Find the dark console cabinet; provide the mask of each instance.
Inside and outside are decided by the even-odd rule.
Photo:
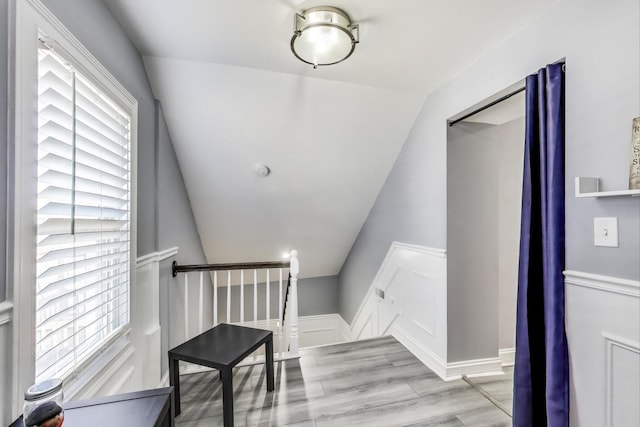
[[[173,387],[142,391],[80,401],[64,403],[64,419],[63,427],[106,427],[125,426],[148,427],[174,427]],[[25,427],[21,417],[8,427]]]

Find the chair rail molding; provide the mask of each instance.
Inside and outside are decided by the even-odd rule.
[[[155,262],[159,262],[167,259],[177,255],[179,248],[177,247],[173,247],[164,250],[151,253],[142,256],[137,258],[136,267],[140,268],[148,264]]]
[[[566,285],[580,286],[608,292],[640,298],[640,281],[620,278],[576,271],[568,270],[563,272]]]

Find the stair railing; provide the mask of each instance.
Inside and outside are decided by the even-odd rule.
[[[188,307],[191,273],[199,273],[198,333],[216,325],[221,321],[219,317],[226,317],[226,322],[274,330],[274,345],[276,352],[276,360],[297,357],[299,345],[298,326],[297,282],[299,270],[297,251],[290,251],[290,257],[287,261],[185,265],[179,265],[174,261],[172,268],[173,277],[184,272],[184,292],[185,306],[184,321],[185,341],[191,338],[189,315],[190,311]],[[274,316],[272,316],[271,301],[271,279],[274,272],[277,277],[278,306]],[[210,274],[212,289],[212,299],[205,298],[205,274]],[[253,312],[245,313],[246,300],[252,300],[254,304],[248,303],[253,308]],[[210,319],[205,319],[205,310],[210,302],[212,305]],[[226,306],[220,300],[219,291],[226,293]],[[283,288],[283,276],[289,269],[287,284]],[[245,287],[252,287],[253,293],[246,298]],[[226,315],[219,316],[219,306],[225,309]],[[239,288],[239,296],[232,298],[233,290]],[[259,313],[262,304],[264,304],[264,313]],[[259,287],[264,300],[259,299]]]

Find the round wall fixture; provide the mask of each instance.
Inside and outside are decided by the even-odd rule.
[[[261,164],[257,164],[254,169],[257,175],[261,177],[267,177],[270,173],[271,171],[269,167],[265,165]]]

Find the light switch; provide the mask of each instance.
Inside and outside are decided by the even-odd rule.
[[[617,217],[602,217],[598,218],[594,218],[594,242],[595,246],[612,247],[618,247],[618,221]]]

